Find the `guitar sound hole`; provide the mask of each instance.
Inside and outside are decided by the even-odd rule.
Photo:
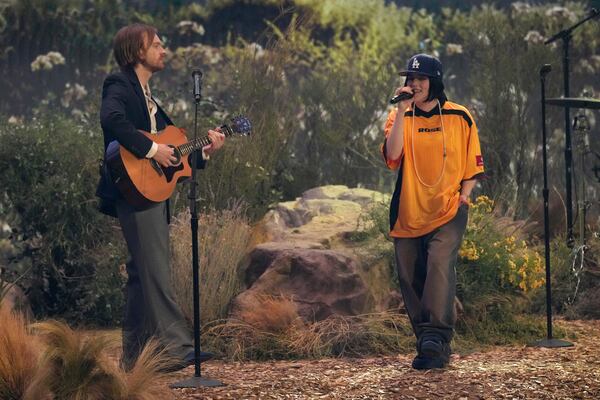
[[[181,163],[182,155],[178,148],[176,147],[171,145],[170,147],[174,150],[174,154],[173,154],[176,159],[175,163],[174,161],[173,164],[173,165],[177,166],[178,165]]]

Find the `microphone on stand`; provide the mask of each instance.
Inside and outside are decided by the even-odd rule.
[[[201,90],[202,72],[199,70],[194,70],[192,73],[193,80],[194,84],[194,98],[196,102],[200,102],[201,98]]]
[[[407,100],[413,98],[414,94],[414,93],[403,92],[395,96],[390,100],[390,104],[395,104],[401,101]]]
[[[542,77],[542,78],[550,72],[552,68],[550,64],[544,64],[540,70],[540,77]]]

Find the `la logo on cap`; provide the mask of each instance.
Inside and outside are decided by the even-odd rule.
[[[419,60],[415,57],[413,62],[412,64],[412,68],[418,69],[420,64],[418,61]]]

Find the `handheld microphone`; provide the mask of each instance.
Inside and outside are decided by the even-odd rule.
[[[194,70],[192,73],[193,80],[194,84],[194,98],[197,103],[201,100],[201,90],[202,72],[199,70]]]
[[[390,104],[395,104],[401,101],[407,100],[412,98],[414,95],[413,93],[403,92],[398,95],[394,97],[390,100]]]

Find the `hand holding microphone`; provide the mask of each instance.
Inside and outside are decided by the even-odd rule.
[[[390,100],[390,104],[394,104],[412,99],[414,95],[411,88],[407,86],[403,86],[405,87],[398,88],[395,93],[395,96]]]

